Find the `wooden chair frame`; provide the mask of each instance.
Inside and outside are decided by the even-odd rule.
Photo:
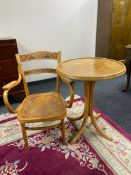
[[[27,75],[35,73],[35,74],[40,73],[56,73],[56,70],[51,68],[39,69],[33,69],[28,71],[24,71],[22,67],[22,62],[29,61],[33,60],[34,58],[36,59],[40,59],[45,58],[43,59],[57,60],[58,65],[59,64],[61,60],[61,52],[55,52],[41,51],[37,51],[39,52],[35,52],[28,54],[17,54],[16,57],[18,65],[18,80],[10,82],[10,83],[4,86],[3,87],[4,92],[3,94],[3,98],[5,105],[7,108],[9,112],[18,114],[19,108],[13,109],[10,103],[9,104],[8,95],[9,91],[16,86],[22,81],[23,81],[26,97],[30,96],[28,86],[25,77],[25,75]],[[21,124],[22,132],[25,144],[25,148],[28,148],[28,142],[27,137],[26,130],[43,130],[49,128],[53,128],[60,125],[63,138],[63,143],[65,143],[66,138],[65,133],[64,118],[60,118],[61,122],[61,123],[56,125],[45,127],[28,127],[24,124],[28,123],[39,122],[37,121],[30,120],[25,122],[26,121],[22,120],[18,117],[18,121],[19,120]],[[59,94],[60,94],[60,80],[64,81],[68,86],[70,90],[70,103],[65,107],[71,107],[74,100],[74,91],[73,82],[69,79],[63,77],[59,77],[57,74],[56,92]],[[22,106],[22,102],[20,106]],[[44,121],[43,119],[42,121]]]

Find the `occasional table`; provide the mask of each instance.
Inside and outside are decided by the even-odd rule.
[[[76,135],[75,135],[71,141],[71,144],[75,143],[80,137],[86,125],[88,117],[90,117],[92,123],[96,129],[102,136],[111,141],[114,139],[101,130],[95,121],[99,118],[99,114],[97,117],[93,115],[93,98],[95,82],[99,80],[103,80],[115,78],[119,76],[120,76],[126,72],[126,68],[124,64],[118,61],[105,58],[89,57],[86,58],[81,58],[68,60],[60,63],[57,67],[57,72],[60,77],[62,76],[69,78],[73,80],[82,80],[84,83],[85,96],[84,99],[85,103],[84,104],[84,110],[83,114],[79,117],[74,119],[75,118],[68,118],[71,120],[78,120],[83,119],[82,124],[79,130]]]

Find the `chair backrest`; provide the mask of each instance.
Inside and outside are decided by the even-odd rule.
[[[55,73],[56,75],[56,69],[54,68],[42,68],[44,67],[36,68],[31,68],[27,70],[24,70],[23,63],[25,64],[25,62],[40,60],[55,60],[57,61],[57,65],[61,60],[61,53],[60,51],[56,52],[42,51],[36,51],[38,52],[34,52],[26,54],[16,54],[16,58],[18,65],[18,69],[20,72],[22,76],[23,80],[24,87],[26,95],[27,97],[29,94],[29,90],[27,85],[26,76],[33,75],[33,74],[46,73]],[[58,87],[58,82],[57,85]]]

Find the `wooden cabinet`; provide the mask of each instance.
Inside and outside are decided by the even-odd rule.
[[[17,80],[18,77],[17,64],[15,56],[18,52],[17,43],[16,44],[16,39],[0,39],[0,95],[1,97],[3,93],[2,86],[3,86],[8,83],[14,80]],[[23,88],[23,84],[22,82],[19,86],[11,90],[13,91],[10,92],[10,96],[13,96],[23,98],[25,95]]]

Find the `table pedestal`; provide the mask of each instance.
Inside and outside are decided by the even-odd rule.
[[[110,136],[103,132],[104,131],[100,129],[96,122],[96,121],[100,116],[100,114],[99,114],[96,116],[93,115],[93,99],[94,91],[95,81],[84,81],[85,95],[84,111],[82,115],[79,117],[74,119],[69,117],[70,120],[72,121],[79,120],[83,118],[83,121],[81,126],[79,130],[72,140],[71,140],[70,144],[72,144],[76,142],[80,137],[83,131],[86,126],[88,117],[92,118],[91,119],[91,121],[94,126],[99,133],[104,137],[110,141],[114,140]]]

